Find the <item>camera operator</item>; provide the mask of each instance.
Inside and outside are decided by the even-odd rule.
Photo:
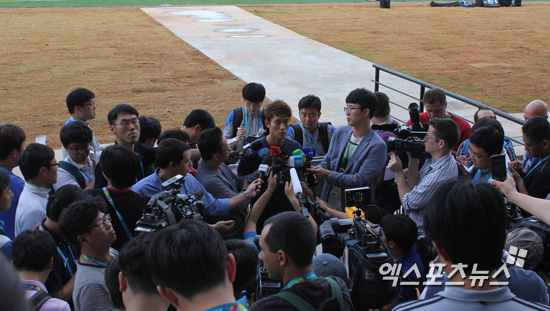
[[[331,306],[330,310],[354,310],[348,290],[344,281],[337,277],[332,278],[329,282],[329,278],[317,277],[313,271],[312,260],[316,245],[316,238],[313,228],[301,214],[293,212],[283,212],[272,217],[267,220],[261,234],[260,243],[261,251],[259,256],[268,272],[269,278],[281,281],[285,284],[282,291],[277,294],[259,300],[252,305],[250,310],[291,310],[300,309],[290,302],[289,292],[300,298],[306,305],[310,304],[312,310],[317,308],[328,299],[334,298],[335,305]]]
[[[162,141],[157,149],[156,158],[158,168],[154,173],[135,184],[131,189],[143,197],[150,197],[158,193],[163,191],[162,183],[179,174],[185,177],[185,182],[181,190],[182,194],[192,195],[199,190],[203,191],[204,195],[201,199],[204,203],[205,207],[205,214],[212,216],[224,216],[229,214],[230,210],[239,206],[245,202],[250,198],[256,196],[259,185],[258,181],[253,182],[244,193],[228,199],[216,199],[209,193],[206,190],[195,177],[187,174],[189,167],[191,154],[189,145],[176,139],[169,138]],[[231,220],[230,227],[234,223]]]
[[[391,158],[388,164],[389,169],[395,173],[395,178],[398,188],[399,196],[403,204],[404,212],[417,224],[419,235],[424,233],[422,218],[423,211],[430,201],[439,184],[453,178],[458,177],[458,166],[451,152],[453,147],[459,139],[459,129],[457,123],[450,119],[442,119],[436,118],[431,120],[427,134],[424,138],[425,146],[425,151],[430,154],[432,158],[426,161],[419,173],[418,168],[418,160],[409,155],[408,181],[405,177],[401,161],[393,151],[391,154]]]
[[[404,304],[397,307],[393,310],[464,310],[469,308],[491,310],[550,310],[548,306],[537,303],[532,303],[516,297],[507,285],[495,284],[499,276],[507,273],[503,271],[499,271],[503,264],[501,260],[506,238],[506,210],[502,196],[495,188],[485,183],[476,184],[464,179],[444,182],[434,194],[432,202],[426,209],[424,215],[427,236],[431,239],[439,255],[443,270],[454,284],[449,284],[433,298]]]
[[[326,201],[340,211],[344,210],[344,189],[349,188],[362,187],[367,186],[375,190],[377,181],[386,160],[386,147],[383,140],[371,129],[371,121],[377,106],[377,98],[373,93],[363,88],[358,88],[349,93],[346,99],[346,104],[344,108],[347,118],[348,126],[339,127],[334,132],[329,150],[320,166],[308,169],[320,179],[327,179],[322,191],[321,199]],[[371,191],[371,202],[375,202],[374,191]]]

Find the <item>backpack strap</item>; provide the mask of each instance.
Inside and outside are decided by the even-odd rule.
[[[291,126],[294,132],[294,140],[299,143],[297,144],[303,145],[303,131],[300,125],[298,124],[292,124],[289,126]]]
[[[337,282],[333,279],[333,278],[329,277],[324,278],[330,283],[332,293],[332,297],[336,297],[337,300],[341,311],[344,311],[344,307],[343,296],[341,289]]]
[[[325,154],[329,151],[328,150],[330,142],[328,135],[328,125],[332,125],[331,124],[330,122],[320,122],[319,125],[319,135]]]
[[[302,311],[315,311],[314,307],[302,298],[295,294],[291,292],[287,291],[283,291],[273,295],[271,295],[277,297],[284,300],[296,308],[297,310]]]
[[[47,292],[43,291],[38,291],[30,297],[29,301],[34,309],[31,310],[35,311],[39,311],[42,306],[45,302],[52,298]]]
[[[73,165],[69,163],[66,161],[59,161],[59,166],[68,172],[74,177],[81,188],[84,189],[86,186],[85,180],[81,173],[80,174],[80,170]]]
[[[233,132],[232,137],[235,137],[237,133],[238,129],[239,125],[240,126],[243,119],[243,114],[242,107],[238,107],[233,109],[233,124],[232,122],[233,128]]]

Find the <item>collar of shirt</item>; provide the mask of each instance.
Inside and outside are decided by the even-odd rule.
[[[492,290],[482,291],[470,290],[461,288],[454,286],[446,286],[444,291],[440,292],[436,295],[455,300],[465,302],[478,302],[482,301],[491,303],[492,302],[500,302],[512,299],[516,296],[512,294],[507,286],[502,287]]]
[[[28,191],[36,195],[44,197],[48,197],[51,189],[49,188],[44,188],[33,184],[28,182],[25,182],[25,188],[27,188],[27,192]]]

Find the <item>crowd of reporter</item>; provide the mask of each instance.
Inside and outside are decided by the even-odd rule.
[[[244,106],[232,109],[222,131],[207,110],[193,110],[186,118],[181,129],[161,130],[161,122],[152,117],[141,116],[134,107],[124,104],[113,107],[106,116],[115,144],[102,148],[88,123],[96,117],[96,94],[80,87],[67,95],[68,120],[60,130],[64,159],[58,162],[52,149],[40,143],[27,144],[23,128],[13,124],[0,124],[0,258],[1,270],[6,280],[0,301],[10,300],[9,310],[166,310],[173,307],[182,310],[347,310],[369,308],[401,310],[455,308],[523,309],[548,310],[549,252],[545,246],[548,230],[531,231],[525,221],[550,223],[545,208],[550,190],[550,126],[545,103],[537,99],[526,106],[523,136],[526,151],[521,162],[492,109],[479,109],[474,116],[474,126],[448,111],[445,93],[437,88],[427,91],[423,98],[424,112],[410,118],[407,128],[392,118],[388,96],[359,88],[348,93],[343,108],[348,125],[336,128],[329,122],[321,122],[321,100],[313,94],[303,97],[298,104],[300,123],[291,125],[292,107],[281,99],[264,106],[265,90],[261,84],[249,83],[242,89]],[[320,254],[316,248],[323,238],[320,226],[331,218],[353,219],[356,232],[362,220],[366,225],[358,246],[365,251],[367,235],[392,264],[399,265],[399,287],[384,290],[379,268],[377,283],[357,279],[343,264],[342,254]],[[281,285],[269,295],[259,289],[258,257],[266,277]],[[365,204],[352,207],[345,196],[350,188],[362,188]],[[487,273],[486,282],[471,282],[480,271]],[[443,272],[434,277],[434,263],[444,265]],[[505,281],[497,272],[503,266],[508,270]],[[19,165],[24,180],[12,172]],[[462,274],[450,268],[464,264]],[[439,284],[425,283],[432,276]],[[341,245],[347,248],[351,233]],[[499,172],[501,181],[492,179]],[[495,166],[504,163],[497,173]],[[411,281],[419,286],[406,286]]]

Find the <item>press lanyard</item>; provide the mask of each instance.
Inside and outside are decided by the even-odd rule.
[[[244,127],[247,131],[246,135],[245,133],[245,139],[246,137],[247,139],[249,130],[248,125],[248,112],[245,106],[244,111]],[[262,114],[263,108],[260,108],[259,115],[259,121],[258,132],[261,128],[262,130],[262,124],[261,120],[262,118]],[[251,127],[253,127],[253,119],[251,123]]]
[[[108,193],[107,187],[103,187],[102,189],[108,201],[111,205],[115,211],[120,222],[125,232],[129,239],[130,240],[134,239],[133,238],[133,236],[122,216],[118,210],[117,210],[113,201],[111,197],[109,191]]]
[[[98,265],[102,267],[107,267],[107,262],[102,261],[92,257],[88,257],[87,255],[83,254],[82,253],[81,258],[85,261]]]
[[[83,171],[84,170],[78,169],[88,180],[90,182],[91,182],[91,178]],[[74,164],[72,160],[71,161],[70,156],[67,161],[68,162],[71,164]]]
[[[72,277],[74,273],[71,268],[70,263],[63,253],[58,244],[57,249],[57,250],[62,259],[63,259],[65,267],[67,268],[70,275]],[[77,260],[74,257],[72,249],[70,245],[67,245],[69,249],[70,254],[73,261],[73,262]],[[41,231],[45,231],[41,223],[38,228]]]
[[[310,137],[309,130],[306,130],[301,123],[300,126],[302,129],[303,134],[306,138],[308,142],[311,146],[316,155],[321,156],[324,154],[321,154],[312,141],[312,137]]]
[[[307,274],[294,279],[293,279],[286,284],[281,290],[282,291],[291,287],[297,284],[313,280],[317,278],[316,274],[313,272],[311,272]]]
[[[548,156],[547,156],[539,161],[538,161],[536,165],[530,169],[528,173],[524,176],[524,180],[527,176],[529,176],[530,173],[534,171],[534,169],[538,166],[543,162],[547,160],[550,156],[549,154]]]
[[[392,117],[389,117],[389,118],[380,124],[380,125],[389,124],[393,121]],[[376,130],[376,133],[379,133],[380,130]]]
[[[32,284],[24,283],[23,282],[24,287],[26,290],[41,291],[46,291],[40,287],[40,286]]]

